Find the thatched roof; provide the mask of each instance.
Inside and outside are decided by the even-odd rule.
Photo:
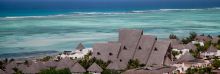
[[[86,72],[86,71],[77,61],[70,69],[71,73],[81,73]]]
[[[142,36],[141,37],[141,38],[135,52],[134,59],[138,59],[140,63],[145,64],[146,64],[146,63],[149,58],[154,45],[156,41],[156,37],[148,35],[144,35]]]
[[[166,40],[157,40],[157,42],[155,44],[150,56],[149,61],[148,59],[147,65],[152,65],[157,64],[155,65],[160,65],[164,63],[164,59],[167,53],[169,48],[170,48],[170,41]]]
[[[48,68],[52,67],[56,67],[58,63],[59,62],[53,61],[47,61],[47,63],[46,61],[44,65]]]
[[[180,50],[185,49],[185,46],[182,44],[177,44],[172,46],[173,49],[177,49]]]
[[[79,43],[76,48],[76,49],[82,51],[80,50],[85,49],[84,45],[81,43]]]
[[[58,63],[56,69],[70,68],[74,65],[75,61],[74,61],[69,58],[63,58],[65,59],[61,59]]]
[[[109,56],[108,51],[108,43],[97,43],[93,45],[93,50],[92,57],[95,57],[97,59],[101,59],[106,62],[108,61],[108,54]]]
[[[14,73],[14,72],[13,68],[18,67],[16,63],[17,62],[10,62],[12,63],[8,63],[5,68],[5,72],[8,74],[10,74]]]
[[[123,69],[119,67],[121,66],[116,62],[114,62],[110,63],[107,67],[107,69],[116,70],[121,70]]]
[[[37,64],[39,63],[32,63],[29,67],[25,67],[25,68],[22,72],[26,74],[35,74],[40,72],[40,70],[41,70],[39,65]]]
[[[139,42],[141,37],[143,34],[143,30],[127,29],[120,29],[119,34],[119,41],[121,44],[121,50],[118,57],[120,59],[118,60],[122,60],[118,63],[120,64],[124,67],[126,67],[129,60],[133,58],[134,54],[134,53]]]
[[[19,68],[17,69],[23,72],[25,72],[27,65],[21,64],[20,65],[19,64],[17,68]]]
[[[195,60],[197,58],[195,58],[188,52],[186,52],[186,53],[182,55],[179,59],[178,58],[176,62],[175,60],[176,63],[183,62],[187,62]]]
[[[103,70],[100,66],[95,63],[94,63],[86,70],[90,72],[101,73]]]
[[[0,70],[0,74],[6,74],[6,72],[1,69]]]
[[[212,39],[212,43],[218,43],[218,40],[220,40],[220,38],[215,36],[213,36]]]
[[[158,74],[169,73],[167,74],[172,73],[172,70],[173,72],[176,68],[177,67],[167,66],[158,66],[154,67],[151,67],[143,68],[131,69],[124,72],[121,74]]]
[[[192,43],[191,41],[190,43],[189,43],[185,45],[185,49],[189,49],[194,51],[198,48],[193,44]]]
[[[217,52],[218,49],[212,45],[207,49],[207,52]]]
[[[108,59],[109,61],[113,61],[117,59],[121,46],[121,43],[108,43],[108,50],[105,50],[109,53],[107,53]]]
[[[210,41],[212,39],[206,36],[203,36],[197,35],[195,38],[195,40],[203,42]]]

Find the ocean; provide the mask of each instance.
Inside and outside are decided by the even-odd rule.
[[[61,52],[65,50],[74,50],[77,44],[82,43],[87,47],[92,47],[93,44],[98,42],[117,41],[118,37],[118,30],[121,28],[142,29],[146,35],[152,35],[156,36],[161,39],[168,38],[170,34],[175,34],[181,38],[187,36],[191,32],[195,32],[200,34],[220,35],[220,8],[216,7],[211,8],[181,8],[179,9],[175,8],[167,9],[163,8],[159,9],[148,9],[144,8],[140,9],[127,9],[125,10],[115,9],[108,10],[110,9],[88,10],[87,11],[81,10],[56,10],[36,10],[16,11],[16,10],[0,12],[0,58],[10,58],[27,57],[31,57],[35,56],[56,53]]]

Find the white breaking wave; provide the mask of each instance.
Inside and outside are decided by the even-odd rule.
[[[125,12],[74,12],[71,14],[62,14],[54,15],[40,16],[14,16],[4,17],[0,18],[0,19],[7,20],[20,19],[33,18],[37,18],[35,19],[40,18],[47,18],[62,17],[66,16],[81,15],[112,15],[127,14],[139,14],[143,13],[156,12],[172,11],[193,11],[208,10],[213,10],[211,9],[215,10],[219,10],[220,8],[220,7],[215,7],[213,8],[198,9],[165,9],[151,10],[137,10]]]

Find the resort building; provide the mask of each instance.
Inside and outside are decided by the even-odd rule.
[[[87,71],[77,62],[70,68],[69,68],[72,74],[82,74]]]
[[[103,70],[100,66],[95,63],[94,63],[86,70],[93,74],[101,74],[101,73]]]
[[[114,66],[110,68],[120,69],[124,69],[127,67],[128,61],[132,59],[136,59],[140,61],[141,64],[144,64],[149,66],[152,65],[163,65],[166,63],[165,60],[172,60],[171,57],[171,42],[168,40],[156,40],[158,39],[154,36],[147,35],[143,35],[143,31],[142,30],[128,29],[120,29],[119,32],[119,40],[116,42],[101,43],[97,43],[93,45],[93,52],[92,57],[95,57],[96,59],[100,59],[106,62],[111,61],[113,65],[120,65],[118,66]],[[156,58],[158,59],[155,59]]]
[[[212,45],[207,49],[207,51],[201,54],[202,56],[206,57],[210,57],[210,58],[215,56],[219,54],[217,54],[218,49]]]
[[[79,43],[74,50],[75,51],[67,51],[60,55],[59,57],[64,58],[70,58],[75,59],[79,59],[84,57],[84,55],[88,54],[88,53],[93,51],[92,48],[85,48],[83,44],[81,43]]]

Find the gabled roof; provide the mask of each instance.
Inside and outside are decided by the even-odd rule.
[[[76,48],[78,50],[80,50],[85,49],[84,45],[81,43],[80,42]]]
[[[154,67],[149,68],[151,67],[147,68],[143,68],[131,69],[124,72],[121,74],[158,74],[169,73],[167,74],[172,73],[172,70],[173,72],[176,68],[177,67],[167,66],[155,66],[157,67],[152,66]]]
[[[121,46],[121,43],[108,43],[108,50],[104,50],[107,51],[108,60],[111,61],[116,60],[118,56]]]
[[[185,49],[185,46],[182,44],[177,44],[172,46],[173,49],[177,49],[180,50]]]
[[[17,68],[19,68],[17,69],[23,72],[26,70],[27,65],[21,64],[20,65],[19,64]]]
[[[97,59],[101,59],[106,62],[108,61],[108,50],[109,52],[108,47],[108,43],[95,43],[93,46],[92,58],[93,57],[95,57]]]
[[[173,63],[169,57],[167,56],[166,55],[164,62],[165,65],[169,65],[173,64]]]
[[[212,39],[212,43],[218,43],[218,40],[220,40],[220,38],[215,36],[213,36]]]
[[[187,49],[194,50],[194,52],[197,48],[194,44],[193,45],[191,41],[190,43],[189,43],[185,45],[185,49]]]
[[[140,63],[145,64],[146,64],[146,63],[149,58],[154,45],[156,41],[156,37],[148,35],[145,35],[141,36],[141,38],[135,52],[134,58],[132,59],[138,59]]]
[[[5,71],[7,74],[11,74],[15,72],[14,71],[13,68],[18,67],[16,63],[17,62],[10,62],[12,63],[8,63],[5,68],[6,68]]]
[[[32,63],[29,67],[25,67],[25,68],[22,72],[26,74],[34,74],[39,73],[41,69],[40,68],[39,64],[37,63]]]
[[[46,63],[45,61],[45,66],[48,68],[52,67],[56,67],[58,63],[59,62],[53,61],[47,61]]]
[[[69,68],[73,66],[75,62],[75,61],[72,60],[68,58],[63,58],[65,59],[62,59],[58,62],[57,67],[57,69]]]
[[[127,46],[125,47],[130,48],[133,49],[131,48],[135,49],[138,42],[141,36],[142,34],[143,36],[143,30],[129,29],[120,29],[119,32],[119,41],[122,45],[123,46]]]
[[[207,49],[207,52],[217,52],[218,49],[212,45]]]
[[[86,72],[86,71],[77,61],[70,69],[71,72],[74,73],[81,73]]]
[[[107,69],[116,70],[122,70],[122,68],[120,68],[119,64],[117,62],[114,62],[110,63],[107,67]]]
[[[143,34],[143,30],[127,29],[120,29],[119,34],[119,41],[121,44],[121,49],[119,54],[118,59],[122,61],[118,63],[122,64],[120,65],[123,65],[123,67],[126,67],[129,60],[132,59],[133,59],[134,54],[137,46],[140,39]]]
[[[149,60],[147,61],[147,65],[159,65],[163,64],[165,56],[166,56],[167,52],[170,47],[170,41],[168,40],[157,40],[157,42],[155,44],[150,56]]]
[[[198,35],[195,37],[195,41],[196,40],[204,42],[204,41],[207,42],[205,41],[210,41],[212,39],[206,36],[202,36]]]
[[[176,39],[170,39],[171,43],[171,46],[181,44],[181,41]]]
[[[0,74],[6,74],[6,72],[1,69],[0,70]]]
[[[100,66],[95,63],[94,63],[86,70],[90,72],[101,73],[103,70]]]
[[[196,59],[188,52],[186,52],[186,53],[182,55],[179,59],[176,60],[178,61],[174,61],[177,63],[182,62],[186,62],[191,61]]]

